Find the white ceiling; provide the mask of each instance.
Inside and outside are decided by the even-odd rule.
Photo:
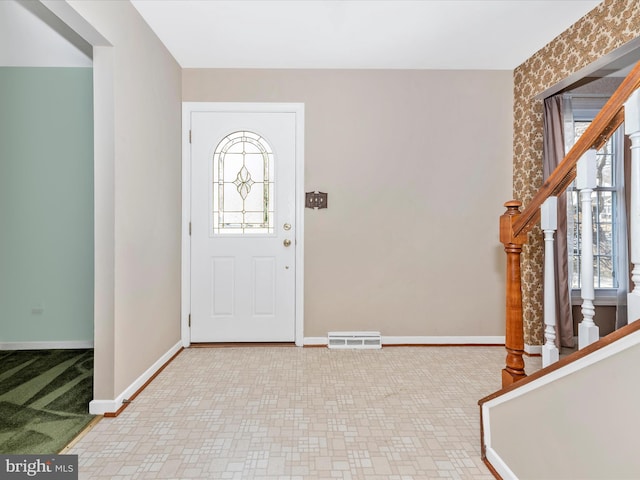
[[[601,2],[597,0],[356,0],[132,0],[133,4],[183,68],[370,68],[393,69],[514,69]]]
[[[70,41],[70,37],[74,35],[68,27],[64,28],[61,21],[53,16],[46,8],[37,2],[20,2],[13,0],[0,0],[0,66],[55,67],[92,67],[92,61],[87,52],[80,49]],[[92,51],[89,45],[88,52]]]

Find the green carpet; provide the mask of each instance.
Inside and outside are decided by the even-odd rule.
[[[20,351],[0,351],[0,454],[56,454],[70,442],[91,420],[95,416],[88,414],[88,404],[93,396],[93,350],[22,350]]]

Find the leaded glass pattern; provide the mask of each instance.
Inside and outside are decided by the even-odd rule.
[[[216,147],[213,157],[212,235],[234,234],[245,235],[274,233],[274,156],[268,142],[258,134],[247,131],[239,131],[227,135]]]

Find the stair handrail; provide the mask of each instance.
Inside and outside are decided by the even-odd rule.
[[[505,203],[507,210],[500,218],[500,240],[503,244],[507,255],[506,302],[506,324],[505,347],[507,351],[506,365],[502,372],[502,385],[505,387],[526,376],[524,369],[524,342],[520,260],[522,246],[527,243],[527,235],[540,218],[540,208],[547,198],[563,193],[576,176],[576,166],[580,158],[590,149],[600,149],[624,121],[624,103],[640,86],[640,61],[633,68],[581,136],[534,196],[522,212],[520,210],[521,202],[514,200]]]
[[[575,178],[575,168],[578,161],[586,151],[592,148],[599,149],[604,145],[615,131],[624,122],[624,103],[634,91],[640,87],[640,62],[638,62],[630,72],[567,154],[543,184],[540,189],[521,213],[520,218],[513,224],[513,232],[514,236],[526,235],[539,219],[540,207],[549,196],[556,196],[564,192],[569,185]]]

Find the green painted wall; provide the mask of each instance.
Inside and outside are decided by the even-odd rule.
[[[92,68],[44,68],[0,67],[0,343],[17,342],[93,341],[93,260],[93,102]]]

